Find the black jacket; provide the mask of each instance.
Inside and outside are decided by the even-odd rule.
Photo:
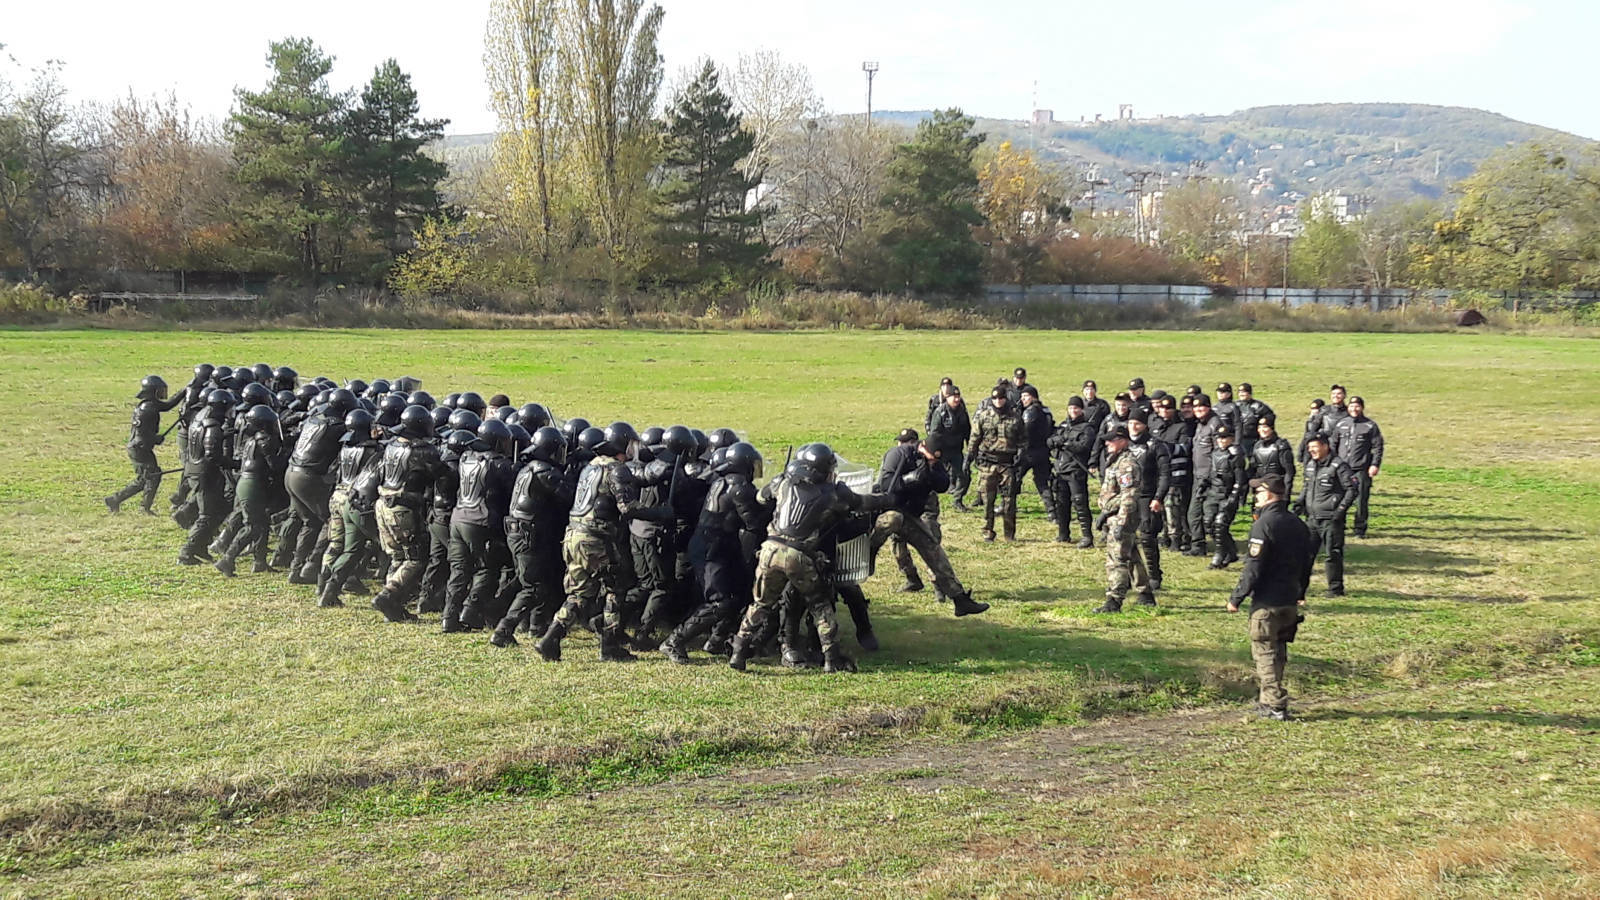
[[[926,439],[930,449],[946,454],[961,450],[971,437],[971,423],[970,418],[964,403],[953,409],[942,403],[937,408],[930,410],[926,423]]]
[[[1248,489],[1248,480],[1243,452],[1236,446],[1213,449],[1210,456],[1208,470],[1204,480],[1205,490],[1204,497],[1230,503],[1236,506],[1242,502]]]
[[[1255,478],[1276,474],[1283,476],[1286,482],[1287,491],[1286,496],[1294,496],[1293,488],[1296,471],[1294,450],[1286,439],[1280,436],[1270,441],[1258,441],[1249,454],[1248,464],[1250,477]]]
[[[1283,501],[1275,501],[1260,508],[1250,531],[1244,567],[1239,582],[1230,598],[1236,606],[1249,596],[1252,609],[1291,607],[1304,598],[1308,585],[1316,546],[1306,525],[1288,511]]]
[[[943,465],[931,465],[919,451],[916,443],[900,443],[888,451],[883,458],[876,490],[890,497],[891,507],[913,517],[921,515],[930,495],[949,490],[949,472]]]
[[[1023,408],[1022,413],[1026,444],[1029,451],[1043,451],[1047,449],[1047,442],[1056,425],[1050,410],[1041,403],[1036,402]]]
[[[1359,417],[1347,416],[1338,422],[1330,437],[1333,454],[1344,461],[1356,472],[1365,472],[1369,466],[1382,466],[1384,443],[1378,424],[1365,416]]]
[[[1330,455],[1320,462],[1310,458],[1306,461],[1303,475],[1304,481],[1301,498],[1306,514],[1312,519],[1327,520],[1342,518],[1359,493],[1359,483],[1354,472],[1345,462]]]
[[[1141,469],[1140,496],[1146,500],[1165,500],[1171,485],[1171,455],[1168,446],[1162,441],[1146,432],[1141,438],[1130,440],[1129,451]]]
[[[1070,419],[1062,422],[1048,440],[1047,445],[1052,453],[1052,469],[1056,475],[1087,474],[1097,447],[1096,426],[1085,417],[1074,421]]]
[[[1112,410],[1110,404],[1102,398],[1098,397],[1084,401],[1085,417],[1091,424],[1093,428],[1098,429],[1103,421],[1111,414]]]
[[[1169,422],[1159,417],[1150,420],[1152,434],[1168,446],[1170,461],[1170,481],[1172,486],[1186,491],[1192,486],[1193,472],[1193,461],[1192,454],[1193,432],[1192,423],[1176,415]]]

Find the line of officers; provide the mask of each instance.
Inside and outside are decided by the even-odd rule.
[[[626,421],[599,428],[578,417],[557,426],[546,406],[464,392],[436,401],[415,378],[306,382],[288,367],[199,365],[185,390],[170,399],[165,381],[154,374],[142,380],[127,447],[136,474],[132,483],[104,501],[113,513],[139,493],[150,514],[164,473],[155,459],[161,413],[176,409],[182,483],[171,499],[173,519],[188,532],[177,561],[187,566],[208,562],[229,578],[248,554],[255,572],[286,571],[290,583],[315,586],[320,606],[343,606],[342,594],[367,592],[360,579],[371,573],[381,584],[371,604],[392,622],[438,614],[444,633],[492,630],[491,643],[511,647],[519,630],[538,636],[536,651],[547,660],[560,660],[562,640],[577,627],[596,632],[602,660],[631,660],[632,650],[657,650],[684,664],[692,645],[727,657],[738,670],[776,639],[784,665],[855,671],[840,643],[834,603],[844,601],[864,649],[878,648],[860,586],[831,578],[839,546],[867,534],[871,558],[890,540],[917,548],[958,617],[986,611],[956,578],[937,540],[924,529],[918,515],[950,485],[944,469],[916,445],[897,447],[872,494],[859,494],[837,482],[837,456],[824,443],[803,445],[778,477],[764,483],[762,454],[726,427],[707,433],[680,425],[637,432]]]
[[[965,513],[967,492],[975,483],[985,540],[995,541],[997,516],[1005,541],[1016,539],[1016,496],[1029,474],[1061,542],[1072,542],[1072,523],[1079,525],[1079,548],[1092,548],[1098,531],[1106,546],[1107,590],[1102,612],[1119,612],[1131,590],[1139,605],[1153,605],[1163,582],[1162,549],[1210,559],[1209,567],[1221,570],[1240,558],[1230,529],[1254,479],[1281,476],[1291,497],[1298,476],[1301,488],[1292,510],[1306,519],[1324,556],[1329,596],[1344,595],[1343,562],[1347,512],[1355,507],[1354,536],[1364,537],[1368,529],[1370,491],[1384,459],[1382,430],[1365,415],[1365,402],[1334,383],[1327,401],[1313,400],[1297,447],[1278,433],[1276,413],[1246,383],[1217,385],[1215,401],[1195,384],[1180,397],[1159,389],[1147,395],[1143,378],[1135,378],[1109,403],[1099,397],[1095,380],[1084,381],[1081,394],[1068,399],[1065,417],[1058,423],[1021,367],[1008,379],[999,379],[970,416],[959,388],[947,377],[928,402],[925,444],[948,469],[954,508]],[[1098,515],[1091,518],[1089,479],[1099,478]],[[917,574],[902,555],[908,590],[921,589]]]

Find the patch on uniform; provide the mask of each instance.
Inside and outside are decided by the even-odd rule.
[[[1123,474],[1119,476],[1118,482],[1121,487],[1131,487],[1132,483],[1132,476],[1129,474]]]
[[[1248,552],[1250,557],[1259,557],[1264,546],[1264,539],[1254,538],[1250,540]]]

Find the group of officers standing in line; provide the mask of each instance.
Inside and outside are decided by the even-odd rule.
[[[467,391],[436,401],[415,378],[337,383],[322,377],[303,384],[291,367],[201,365],[176,397],[156,374],[142,380],[127,445],[136,479],[104,502],[113,513],[138,494],[151,515],[163,474],[155,456],[162,413],[176,409],[183,482],[171,501],[173,519],[188,530],[178,563],[208,563],[232,578],[242,557],[253,557],[253,572],[286,571],[289,583],[315,586],[320,606],[335,607],[371,573],[382,583],[371,604],[393,622],[438,614],[445,633],[492,629],[492,644],[514,646],[519,630],[532,634],[543,659],[560,660],[562,640],[576,627],[595,631],[603,660],[632,660],[631,650],[657,650],[684,664],[692,645],[726,657],[739,670],[776,637],[784,665],[853,672],[854,663],[840,646],[834,603],[844,600],[864,649],[878,648],[859,578],[833,579],[837,548],[859,536],[874,556],[889,539],[915,547],[938,573],[938,586],[958,617],[986,611],[954,577],[947,558],[917,516],[949,483],[931,457],[900,446],[872,493],[857,493],[836,481],[837,456],[823,443],[799,447],[775,480],[764,481],[762,455],[730,429],[650,428],[640,433],[621,420],[601,429],[578,417],[557,424],[546,406]]]
[[[1066,402],[1066,416],[1058,422],[1021,367],[999,380],[970,414],[960,389],[947,377],[927,403],[926,442],[948,471],[954,509],[967,512],[966,497],[975,482],[985,541],[997,539],[996,518],[1005,541],[1016,539],[1016,497],[1030,474],[1060,542],[1072,542],[1072,525],[1077,522],[1079,548],[1092,548],[1098,532],[1106,544],[1108,583],[1102,612],[1119,612],[1130,591],[1139,605],[1153,605],[1164,578],[1162,550],[1210,559],[1210,568],[1223,569],[1240,559],[1230,527],[1250,493],[1250,480],[1279,475],[1293,510],[1304,517],[1324,555],[1329,596],[1344,594],[1343,560],[1347,512],[1354,507],[1353,536],[1367,534],[1371,486],[1382,465],[1384,446],[1380,427],[1365,415],[1365,400],[1334,383],[1327,401],[1313,399],[1297,447],[1279,433],[1274,409],[1255,397],[1252,384],[1218,384],[1215,401],[1194,383],[1179,397],[1160,389],[1147,394],[1143,378],[1135,378],[1109,403],[1099,396],[1096,381],[1089,380]],[[1090,477],[1099,478],[1098,516],[1091,516]],[[921,588],[916,572],[905,564],[908,591]]]

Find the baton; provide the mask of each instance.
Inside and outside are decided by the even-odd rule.
[[[161,470],[160,474],[164,476],[172,474],[180,473],[183,471],[183,467],[181,466],[176,468],[168,470]]]
[[[181,418],[175,418],[174,420],[160,435],[163,439],[181,422]]]

